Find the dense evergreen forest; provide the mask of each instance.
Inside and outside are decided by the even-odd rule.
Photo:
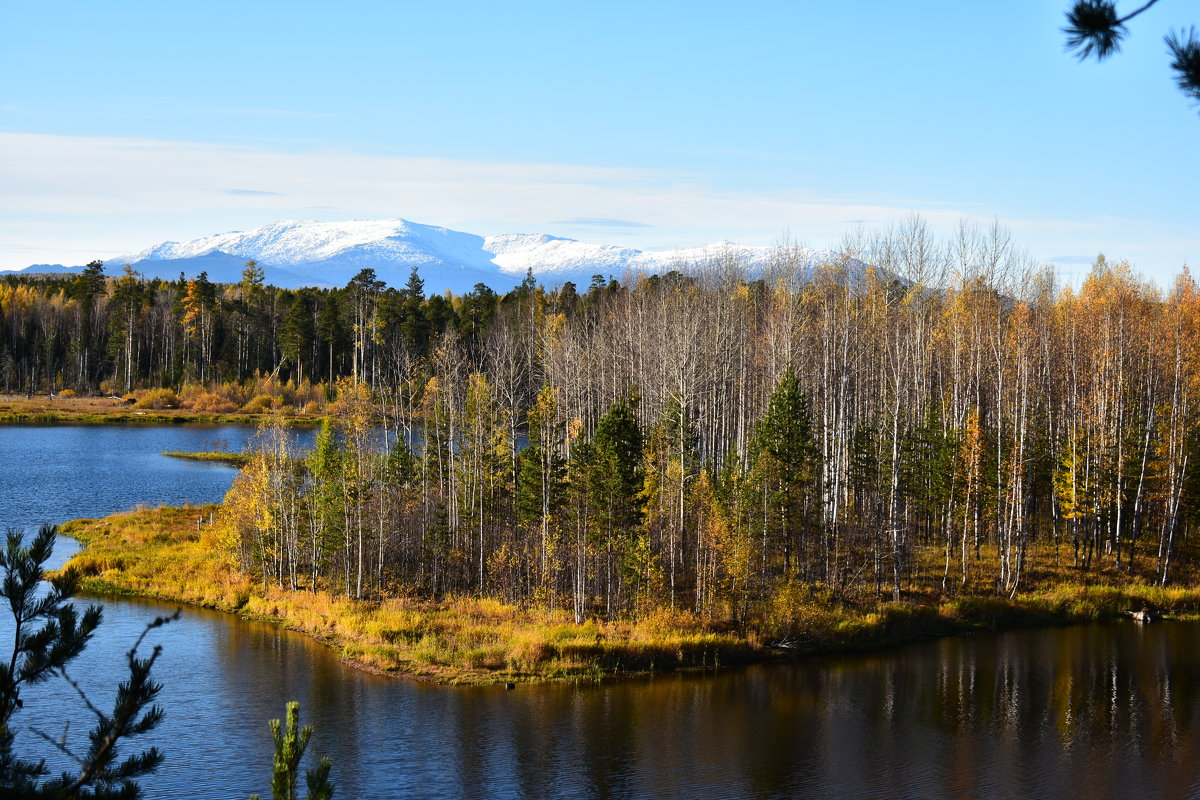
[[[279,586],[329,588],[352,596],[472,594],[573,608],[577,618],[634,616],[665,604],[712,618],[743,620],[791,596],[898,599],[911,592],[1018,591],[1035,554],[1084,576],[1116,571],[1166,584],[1181,565],[1172,562],[1197,521],[1197,400],[1200,389],[1200,292],[1185,268],[1166,295],[1122,265],[1099,258],[1078,290],[1059,286],[1051,269],[1035,269],[1002,229],[963,228],[943,242],[912,220],[896,230],[848,241],[842,258],[812,270],[791,247],[779,246],[767,274],[750,280],[733,251],[670,274],[546,290],[531,280],[503,297],[480,285],[470,295],[426,297],[416,270],[404,288],[386,287],[367,269],[343,288],[288,291],[266,286],[252,262],[238,285],[104,275],[99,263],[68,279],[6,277],[0,284],[0,387],[9,392],[168,390],[169,400],[202,409],[235,409],[264,393],[281,415],[304,408],[328,417],[311,453],[298,454],[283,424],[263,429],[254,458],[227,497],[222,541],[242,567]]]

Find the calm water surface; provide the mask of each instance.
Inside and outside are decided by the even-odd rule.
[[[168,717],[149,740],[167,753],[166,765],[144,784],[148,798],[237,798],[268,790],[271,750],[265,719],[281,716],[285,701],[300,700],[303,718],[318,727],[311,748],[332,756],[339,798],[743,798],[858,797],[867,798],[1200,797],[1200,623],[1092,626],[935,641],[873,655],[823,659],[701,676],[673,676],[595,687],[558,686],[516,689],[452,689],[366,675],[346,667],[329,651],[298,635],[214,613],[188,610],[182,620],[153,635],[165,649],[157,669]],[[159,451],[208,449],[205,443],[224,438],[234,450],[250,432],[237,427],[0,427],[0,525],[26,527],[146,504],[219,501],[234,473],[230,468],[165,459]],[[121,658],[150,617],[174,610],[151,603],[105,601],[105,624],[74,674],[95,696],[106,698],[121,675]],[[89,724],[69,690],[55,683],[27,695],[19,741],[30,751],[39,745],[27,725],[58,735],[67,718],[76,742]]]

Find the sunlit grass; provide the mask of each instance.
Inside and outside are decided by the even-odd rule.
[[[187,400],[181,400],[178,408],[166,407],[163,402],[152,403],[147,407],[135,407],[145,392],[131,393],[132,403],[121,398],[68,396],[64,392],[54,396],[8,397],[0,401],[0,424],[147,424],[214,423],[256,425],[282,412],[287,424],[298,426],[318,424],[320,419],[316,407],[287,413],[271,408],[252,413],[239,411],[238,407],[221,404],[194,404]]]
[[[100,520],[77,520],[62,526],[61,532],[78,540],[86,546],[68,562],[83,576],[85,589],[100,592],[118,592],[177,601],[230,611],[238,610],[249,597],[252,584],[248,577],[229,569],[227,565],[202,538],[202,530],[217,506],[145,509],[110,516]]]
[[[242,467],[249,463],[251,455],[242,453],[198,451],[163,451],[161,455],[178,459],[220,463],[238,467]]]
[[[346,659],[375,670],[427,677],[444,682],[478,683],[556,679],[595,679],[614,674],[633,674],[684,668],[706,668],[764,657],[747,639],[716,631],[691,615],[663,611],[638,622],[587,622],[576,626],[568,613],[557,609],[526,609],[488,598],[455,597],[436,602],[396,597],[379,602],[356,600],[320,591],[291,591],[260,584],[231,569],[206,540],[207,519],[216,506],[136,510],[98,520],[76,520],[62,529],[86,545],[69,563],[84,576],[84,586],[92,592],[138,595],[189,603],[280,623],[339,649]]]
[[[594,680],[683,669],[710,669],[780,656],[870,648],[962,632],[1110,619],[1144,607],[1175,615],[1200,615],[1200,588],[1162,588],[1121,572],[1102,573],[1112,583],[1084,582],[1078,569],[1045,570],[1012,598],[998,595],[992,580],[981,578],[953,596],[942,596],[931,579],[922,591],[907,591],[904,602],[851,601],[818,584],[781,582],[741,625],[704,619],[686,611],[662,608],[629,620],[589,620],[577,625],[565,609],[515,606],[493,598],[459,596],[433,601],[405,596],[375,601],[356,600],[327,592],[267,587],[238,572],[217,551],[208,521],[217,506],[141,509],[100,519],[70,522],[62,530],[87,545],[69,564],[84,575],[86,589],[99,593],[131,594],[198,605],[282,624],[338,649],[344,658],[367,669],[453,683],[486,683],[550,680]],[[1046,554],[1031,554],[1031,565]]]

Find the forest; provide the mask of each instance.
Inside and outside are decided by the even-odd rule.
[[[813,269],[794,246],[779,245],[765,274],[750,277],[733,249],[671,272],[546,290],[531,278],[503,297],[480,285],[467,296],[426,296],[417,269],[403,288],[387,287],[366,269],[344,288],[287,290],[266,286],[252,261],[237,285],[105,274],[99,261],[75,277],[7,277],[0,281],[0,391],[106,393],[218,411],[256,404],[278,412],[255,438],[253,457],[226,497],[219,542],[236,565],[269,585],[334,591],[351,597],[476,595],[573,610],[575,618],[634,618],[665,606],[739,623],[798,596],[850,601],[975,592],[1013,596],[1047,566],[1083,580],[1121,574],[1164,586],[1191,567],[1183,556],[1200,514],[1196,393],[1200,390],[1200,292],[1185,267],[1167,293],[1139,277],[1128,264],[1098,258],[1076,289],[1060,284],[1051,268],[1037,266],[1000,226],[963,226],[938,240],[918,218],[891,230],[848,237],[840,257]],[[313,448],[301,453],[286,422],[300,412],[325,418]]]

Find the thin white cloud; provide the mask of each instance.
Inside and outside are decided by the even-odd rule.
[[[544,220],[562,220],[547,232],[643,248],[690,247],[727,239],[746,244],[772,244],[786,230],[812,246],[836,245],[853,220],[897,221],[916,209],[934,231],[950,233],[963,215],[991,218],[992,212],[967,203],[908,198],[858,200],[803,188],[758,192],[721,190],[701,174],[662,170],[373,156],[341,151],[289,153],[244,147],[153,140],[0,133],[0,268],[17,268],[35,261],[73,261],[81,251],[98,258],[136,251],[165,239],[181,240],[236,229],[248,229],[279,218],[313,218],[313,212],[333,208],[338,219],[399,217],[481,233],[539,232]],[[1196,232],[1135,220],[1026,219],[999,213],[1000,221],[1012,228],[1021,244],[1040,254],[1101,251],[1136,261],[1162,261],[1165,270],[1177,270],[1186,256],[1200,251]],[[596,220],[635,220],[643,226],[596,233]],[[230,187],[270,187],[270,192],[259,190],[230,191]]]

